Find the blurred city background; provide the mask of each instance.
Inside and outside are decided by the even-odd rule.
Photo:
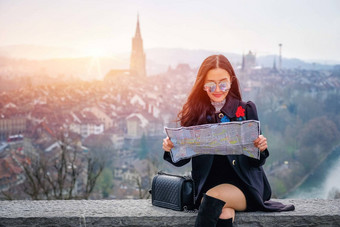
[[[195,80],[198,68],[205,58],[213,54],[224,54],[231,62],[240,81],[243,100],[256,102],[263,135],[267,137],[270,155],[264,167],[272,187],[274,198],[318,198],[329,199],[340,198],[340,89],[340,30],[339,1],[253,1],[247,0],[237,1],[115,1],[74,0],[70,1],[18,1],[0,0],[0,199],[126,199],[149,198],[152,178],[158,171],[186,174],[190,174],[191,164],[178,168],[163,161],[162,140],[165,136],[164,127],[178,127],[177,114],[184,103]]]

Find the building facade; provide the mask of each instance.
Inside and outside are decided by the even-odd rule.
[[[0,118],[0,139],[3,140],[7,139],[9,136],[18,134],[22,134],[26,131],[27,123],[27,119],[24,117],[9,117],[11,116],[8,117]]]

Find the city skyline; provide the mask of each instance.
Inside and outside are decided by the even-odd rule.
[[[141,30],[143,37],[145,49],[160,48],[170,48],[199,49],[242,54],[251,50],[258,55],[277,55],[279,51],[278,43],[282,43],[282,56],[290,58],[298,58],[308,61],[319,61],[340,62],[340,45],[338,41],[340,37],[340,30],[337,26],[340,21],[340,17],[337,13],[340,8],[340,3],[336,1],[323,1],[321,6],[318,1],[273,1],[264,0],[256,2],[245,0],[236,2],[222,1],[213,1],[208,3],[201,1],[166,1],[158,2],[149,0],[140,2],[134,0],[124,1],[94,1],[90,0],[82,1],[15,1],[2,0],[0,4],[0,46],[17,45],[25,44],[30,45],[64,47],[73,48],[78,50],[85,55],[110,56],[131,51],[131,39],[134,34],[137,12],[140,16]]]

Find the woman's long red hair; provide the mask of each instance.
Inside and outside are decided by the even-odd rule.
[[[189,126],[202,124],[207,123],[207,115],[211,115],[215,111],[207,94],[203,89],[204,84],[206,76],[209,70],[217,68],[225,69],[231,77],[231,87],[229,91],[228,96],[232,96],[237,99],[241,100],[241,95],[238,80],[232,67],[229,61],[225,56],[221,55],[213,55],[206,58],[201,65],[199,69],[195,83],[189,95],[187,100],[182,109],[178,114],[178,118],[181,126]]]

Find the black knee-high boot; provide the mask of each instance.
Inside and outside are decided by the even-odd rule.
[[[218,219],[218,221],[216,225],[216,227],[232,227],[233,225],[232,218],[228,219]]]
[[[201,204],[199,208],[199,209],[195,224],[195,227],[215,227],[221,213],[222,209],[225,204],[225,202],[221,200],[215,198],[204,194],[202,203]]]

